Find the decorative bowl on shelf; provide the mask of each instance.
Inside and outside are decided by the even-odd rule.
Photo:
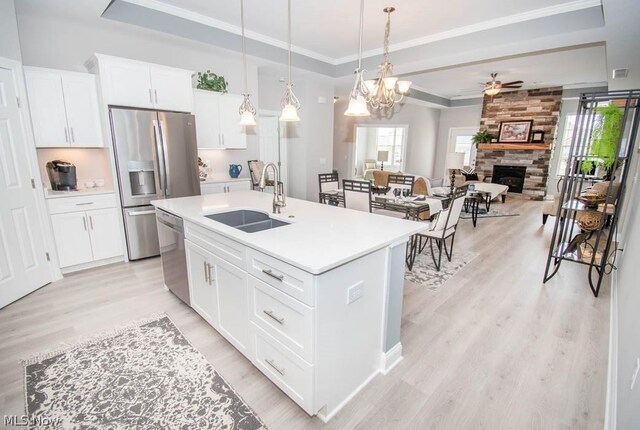
[[[577,217],[578,224],[582,230],[589,231],[594,231],[599,229],[601,225],[602,221],[602,213],[598,212],[580,212]]]
[[[589,193],[584,193],[579,196],[575,198],[586,206],[590,208],[597,208],[599,204],[606,202],[606,196],[601,194]]]

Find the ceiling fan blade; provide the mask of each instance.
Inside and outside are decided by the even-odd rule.
[[[516,81],[509,82],[502,84],[504,88],[504,86],[519,85],[517,84],[522,85],[524,82],[522,80],[520,80]]]

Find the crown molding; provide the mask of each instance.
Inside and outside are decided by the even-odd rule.
[[[602,0],[574,0],[569,2],[485,21],[477,23],[390,45],[390,51],[396,51],[484,31],[496,28],[566,13],[578,11],[595,7],[602,7]],[[155,0],[121,0],[121,1],[178,17],[235,34],[241,36],[241,27],[201,14]],[[351,62],[357,60],[358,56],[355,54],[339,58],[334,58],[292,44],[292,52],[335,66]],[[289,45],[284,41],[249,30],[244,30],[247,38],[279,48],[287,50]],[[383,54],[382,47],[363,52],[363,59]]]

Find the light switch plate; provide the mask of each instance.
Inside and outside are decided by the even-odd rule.
[[[347,293],[348,293],[347,298],[347,304],[350,304],[354,302],[363,297],[363,293],[364,282],[360,282],[348,288]]]

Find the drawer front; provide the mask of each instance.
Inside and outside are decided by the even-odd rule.
[[[73,212],[117,207],[117,203],[115,194],[103,194],[99,195],[70,197],[64,197],[47,200],[50,214],[56,214]]]
[[[247,269],[248,273],[268,284],[298,300],[312,307],[314,306],[314,279],[313,275],[267,255],[252,249],[247,249]]]
[[[318,411],[314,410],[312,397],[313,389],[313,367],[298,357],[252,322],[251,326],[253,339],[255,347],[255,355],[254,364],[275,384],[310,415],[314,415]]]
[[[307,306],[265,283],[249,275],[250,301],[250,318],[253,322],[308,362],[313,364],[313,331],[314,309]]]
[[[189,222],[185,222],[185,237],[222,259],[231,263],[244,270],[246,265],[246,248],[245,246],[223,236],[208,230],[195,224]]]

